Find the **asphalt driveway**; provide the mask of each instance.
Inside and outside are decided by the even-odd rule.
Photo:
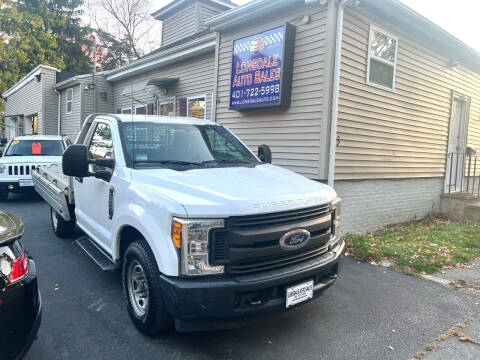
[[[123,302],[119,272],[105,273],[75,245],[74,239],[63,240],[56,238],[50,228],[48,206],[38,197],[12,196],[8,202],[0,204],[0,208],[14,213],[24,220],[26,228],[23,243],[36,260],[40,287],[44,302],[43,323],[27,359],[202,359],[405,359],[413,357],[440,336],[460,323],[465,325],[462,331],[473,338],[480,339],[480,326],[477,319],[480,315],[480,298],[450,289],[424,279],[418,279],[366,264],[359,264],[348,256],[341,278],[324,296],[296,311],[289,312],[240,329],[186,334],[173,332],[156,338],[143,337],[131,324]],[[451,334],[437,344],[436,349],[427,353],[427,358],[480,358],[480,346]]]

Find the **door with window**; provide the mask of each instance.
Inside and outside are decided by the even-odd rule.
[[[111,252],[111,239],[110,235],[111,231],[110,204],[110,197],[114,195],[114,191],[113,184],[94,177],[86,177],[81,180],[76,178],[75,183],[75,200],[77,204],[77,210],[76,212],[78,225],[90,236],[96,240],[109,255]],[[89,140],[87,144],[88,154],[89,159],[114,159],[115,157],[112,136],[112,128],[110,123],[106,121],[101,120],[92,124],[93,132],[90,133]],[[93,164],[89,164],[89,171],[93,173],[99,170],[114,171],[111,169],[101,167]],[[91,203],[91,199],[96,199],[95,203]],[[82,196],[82,194],[88,194],[88,196]]]
[[[466,158],[465,154],[466,150],[467,131],[469,104],[469,100],[462,96],[453,95],[452,104],[450,126],[448,148],[448,152],[446,178],[447,191],[451,192],[462,191],[463,187],[463,179],[464,175]]]

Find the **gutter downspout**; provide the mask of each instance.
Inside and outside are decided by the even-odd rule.
[[[57,135],[60,135],[61,133],[61,92],[56,89],[55,90],[55,91],[58,95],[58,107],[57,112],[58,110],[57,117]]]
[[[343,31],[343,16],[345,7],[351,0],[341,0],[338,6],[336,22],[335,47],[334,72],[333,77],[333,88],[332,92],[333,96],[332,103],[330,143],[329,156],[328,183],[330,187],[334,186],[335,155],[336,154],[337,132],[338,109],[340,76],[341,56],[341,50]],[[359,0],[353,0],[354,5],[359,5]]]

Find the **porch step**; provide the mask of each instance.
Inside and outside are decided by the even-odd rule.
[[[474,221],[480,222],[480,201],[476,201],[467,205],[465,205],[464,210],[464,218],[469,220]]]
[[[77,239],[76,242],[81,249],[90,257],[91,257],[96,264],[104,271],[112,271],[118,268],[119,264],[113,262],[88,236],[84,236]]]

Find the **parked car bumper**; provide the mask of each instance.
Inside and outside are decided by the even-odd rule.
[[[228,277],[207,277],[195,279],[162,276],[161,281],[167,307],[170,313],[175,319],[175,325],[178,331],[191,331],[238,327],[251,322],[259,317],[278,312],[286,311],[286,288],[310,280],[314,280],[314,299],[320,295],[335,282],[342,268],[345,250],[345,244],[342,239],[334,249],[314,259],[283,268],[256,274]],[[253,305],[252,299],[257,299]]]
[[[0,191],[17,192],[30,191],[34,190],[33,182],[32,182],[32,178],[30,177],[31,178],[13,179],[0,179]],[[31,182],[33,183],[31,185],[21,186],[20,184],[20,180],[25,181]]]

